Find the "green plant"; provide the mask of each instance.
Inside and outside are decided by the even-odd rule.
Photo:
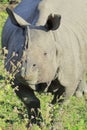
[[[6,3],[10,0],[0,0],[0,2],[5,3]]]

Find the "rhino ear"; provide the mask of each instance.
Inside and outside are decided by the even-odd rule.
[[[55,14],[50,14],[47,19],[45,26],[47,29],[48,30],[54,30],[58,29],[58,28],[60,25],[61,19],[61,15]]]
[[[12,23],[17,26],[26,27],[24,26],[30,25],[30,24],[17,14],[15,12],[8,8],[6,8],[7,13],[8,13]]]

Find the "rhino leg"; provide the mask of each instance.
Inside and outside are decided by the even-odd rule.
[[[30,120],[30,124],[36,124],[40,125],[40,121],[42,120],[41,114],[39,110],[40,108],[40,101],[35,95],[33,90],[29,89],[29,87],[23,86],[20,85],[18,88],[18,90],[15,90],[15,91],[17,95],[23,102],[27,108],[28,112],[29,120]]]
[[[75,94],[77,86],[72,86],[74,87],[68,86],[65,88],[64,99],[64,104],[67,105],[68,105],[70,101],[70,97],[71,97]]]
[[[65,91],[65,87],[61,85],[59,81],[57,80],[59,79],[56,79],[52,81],[50,86],[49,87],[48,92],[50,92],[54,95],[53,99],[51,103],[54,104],[57,102],[61,102],[62,100],[61,101],[60,96],[62,96]]]
[[[60,98],[63,94],[65,90],[65,88],[61,86],[60,87],[58,90],[58,91],[55,92],[54,95],[53,99],[51,103],[54,104],[57,102],[59,103],[63,103],[61,102],[65,99],[61,98]]]
[[[82,97],[84,95],[82,94],[87,94],[87,86],[85,78],[83,76],[83,78],[80,83],[76,91],[75,95],[78,97]]]

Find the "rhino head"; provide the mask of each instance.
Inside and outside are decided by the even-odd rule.
[[[7,8],[7,11],[11,20],[12,23],[16,26],[22,30],[24,39],[24,45],[22,49],[21,62],[21,67],[16,75],[17,79],[31,87],[33,89],[35,89],[35,84],[43,83],[47,83],[51,82],[54,78],[58,67],[57,60],[58,51],[56,46],[56,42],[55,38],[53,34],[53,31],[55,31],[59,28],[61,17],[60,15],[54,15],[50,14],[47,19],[45,25],[36,26],[29,23],[22,18],[14,12]],[[19,33],[16,35],[19,35],[19,40],[20,38],[20,37]],[[21,53],[20,51],[19,54]]]

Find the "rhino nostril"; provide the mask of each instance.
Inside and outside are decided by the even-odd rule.
[[[25,60],[25,63],[27,63],[27,60]]]
[[[37,66],[35,65],[37,64],[33,64],[33,67]]]

